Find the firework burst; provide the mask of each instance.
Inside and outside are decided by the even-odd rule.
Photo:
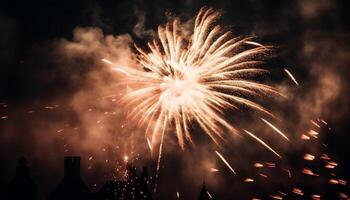
[[[268,94],[279,94],[274,87],[253,81],[252,78],[267,71],[261,68],[262,60],[257,59],[269,53],[269,48],[258,43],[250,41],[252,38],[233,37],[230,32],[224,32],[221,26],[215,23],[221,14],[211,9],[201,9],[194,22],[194,29],[191,35],[186,35],[180,22],[177,18],[164,26],[158,26],[158,38],[148,43],[148,52],[136,46],[138,62],[145,70],[139,70],[130,67],[118,66],[103,58],[103,61],[113,65],[115,70],[125,75],[124,83],[133,89],[123,97],[123,101],[130,109],[129,118],[137,121],[139,126],[146,127],[146,136],[151,135],[152,145],[163,138],[168,126],[173,126],[180,146],[184,148],[186,142],[192,143],[190,128],[191,123],[197,123],[213,141],[218,144],[223,137],[224,132],[233,133],[238,131],[224,118],[224,111],[228,109],[237,109],[243,105],[272,116],[269,111],[250,98]]]

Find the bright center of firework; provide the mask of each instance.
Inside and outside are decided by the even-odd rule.
[[[190,105],[196,97],[195,94],[199,93],[197,87],[198,84],[194,74],[182,72],[180,75],[174,77],[166,76],[164,77],[163,82],[160,87],[161,87],[162,93],[160,97],[165,108],[166,109],[171,112],[175,111],[179,111],[182,107],[184,108],[190,106]]]

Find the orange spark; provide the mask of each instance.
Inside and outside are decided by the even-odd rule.
[[[249,183],[254,182],[254,179],[250,178],[247,178],[243,181]]]
[[[319,133],[313,130],[310,130],[308,133],[309,135],[315,138],[318,138]]]
[[[303,168],[302,173],[307,175],[314,176],[319,176],[319,175],[314,173],[311,169],[307,168]]]
[[[263,164],[259,163],[254,163],[254,167],[258,168],[262,168],[263,166]]]
[[[219,170],[215,168],[211,168],[210,171],[213,172],[218,172]]]
[[[310,138],[310,137],[304,134],[302,134],[301,137],[302,140],[309,140]]]
[[[283,200],[283,197],[282,197],[278,195],[269,195],[269,197],[270,197],[277,200]]]
[[[302,190],[297,188],[293,188],[292,191],[294,193],[298,195],[302,195],[300,196],[304,195],[303,191]]]
[[[310,161],[314,160],[315,156],[314,156],[310,154],[305,154],[304,156],[304,160],[306,160]]]
[[[311,196],[312,200],[320,200],[321,198],[321,196],[319,195],[314,194],[312,195]]]

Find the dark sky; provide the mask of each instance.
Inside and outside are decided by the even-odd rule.
[[[199,146],[183,151],[171,141],[165,157],[160,181],[159,194],[160,199],[175,199],[176,191],[180,191],[184,199],[192,199],[197,196],[203,179],[209,180],[207,184],[217,199],[251,198],[255,195],[265,197],[281,188],[290,193],[292,188],[303,184],[307,189],[312,181],[299,175],[288,184],[279,177],[283,170],[271,174],[268,184],[257,178],[256,185],[250,186],[242,182],[246,176],[251,176],[254,161],[273,161],[299,172],[304,165],[302,157],[307,151],[319,155],[325,152],[333,156],[339,167],[336,172],[342,179],[350,180],[349,129],[349,121],[350,39],[350,2],[345,0],[305,0],[287,1],[259,0],[229,1],[225,0],[164,0],[54,1],[12,1],[1,1],[0,8],[0,117],[0,131],[1,193],[13,176],[17,160],[22,155],[26,156],[30,164],[33,177],[39,185],[39,196],[43,199],[62,177],[62,156],[74,154],[82,156],[84,178],[91,189],[99,188],[104,180],[111,178],[117,162],[106,164],[122,157],[133,145],[119,139],[125,137],[130,138],[130,127],[120,118],[123,108],[117,107],[111,112],[112,104],[101,97],[109,94],[109,86],[115,79],[99,62],[100,56],[109,51],[108,35],[113,35],[113,44],[117,45],[116,57],[124,59],[121,52],[129,48],[128,41],[133,41],[141,46],[151,39],[157,26],[176,16],[185,21],[194,17],[202,6],[213,7],[223,13],[220,22],[237,35],[254,36],[256,41],[274,46],[274,56],[269,60],[271,75],[269,80],[288,93],[288,100],[275,100],[266,104],[282,117],[284,124],[277,122],[295,140],[289,144],[275,144],[285,155],[282,161],[277,160],[262,148],[248,148],[252,141],[222,150],[229,159],[242,173],[238,176],[233,176],[214,154],[215,147],[208,145],[206,139],[199,138]],[[321,136],[316,147],[302,143],[299,135],[309,129],[310,121],[319,119],[327,121],[328,125],[320,129]],[[257,130],[263,125],[251,120],[257,120],[240,113],[231,115],[235,122],[252,130]],[[214,175],[206,175],[198,165],[204,165],[208,162],[214,164],[221,170]],[[295,87],[285,74],[283,68],[291,70],[300,83],[300,87]],[[140,155],[139,164],[148,164],[151,168],[155,166],[155,159],[150,159],[149,155]],[[321,192],[329,186],[320,179],[313,190]],[[85,50],[76,52],[69,48],[78,43]],[[143,140],[142,145],[137,143],[137,150],[147,148]],[[112,113],[117,114],[107,119],[102,116]],[[328,144],[326,150],[322,147],[322,143]],[[348,185],[340,190],[349,191]],[[107,124],[99,125],[101,119]],[[323,164],[314,164],[322,169]],[[92,36],[88,40],[82,36]],[[123,131],[118,129],[126,126]],[[327,173],[320,170],[320,174]]]

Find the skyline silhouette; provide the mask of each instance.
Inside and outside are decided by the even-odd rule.
[[[63,178],[52,191],[46,199],[49,200],[153,200],[155,194],[151,195],[149,183],[148,170],[146,166],[142,167],[142,172],[138,175],[136,167],[129,164],[126,164],[124,179],[116,180],[107,180],[98,191],[91,191],[89,187],[84,182],[81,177],[80,168],[80,156],[64,156],[64,176]],[[30,169],[25,158],[21,157],[18,162],[15,177],[9,184],[5,196],[5,200],[37,200],[37,195],[38,189],[35,182],[30,175]],[[204,183],[198,196],[198,200],[206,200],[213,199],[208,192]]]

